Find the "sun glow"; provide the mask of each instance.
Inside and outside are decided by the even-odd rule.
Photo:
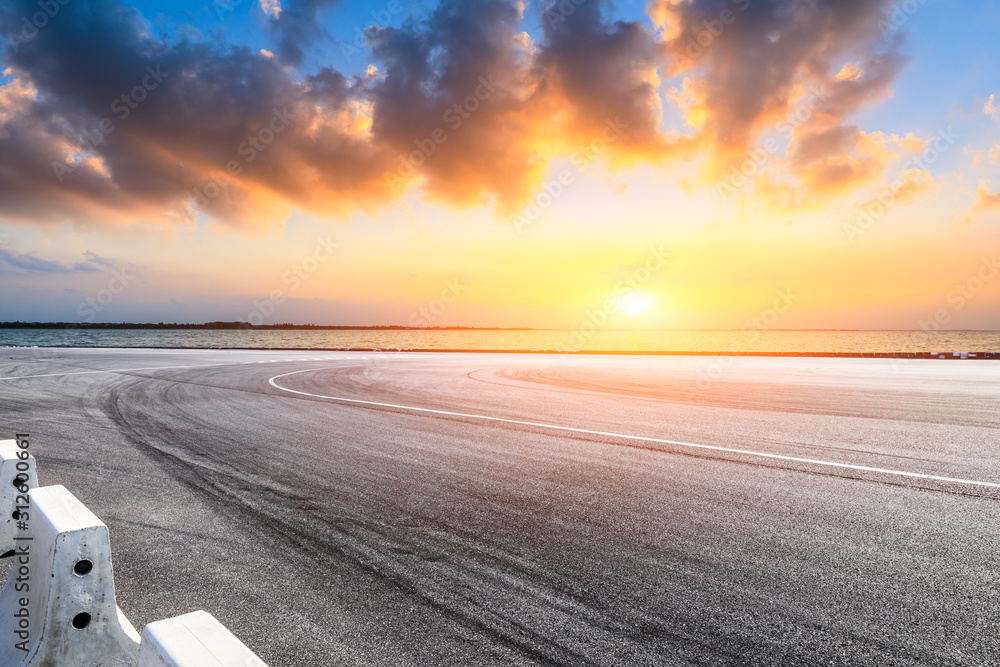
[[[625,297],[620,303],[619,308],[621,312],[631,317],[637,317],[653,309],[655,302],[654,297],[648,293],[638,292]]]

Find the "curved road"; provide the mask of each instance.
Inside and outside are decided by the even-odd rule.
[[[136,626],[203,607],[215,615],[273,667],[340,665],[984,665],[1000,663],[1000,367],[992,362],[889,360],[453,354],[384,354],[174,350],[0,349],[0,439],[28,431],[42,484],[64,484],[110,526],[119,604]]]

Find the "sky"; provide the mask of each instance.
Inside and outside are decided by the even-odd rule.
[[[0,7],[0,321],[312,323],[316,324],[575,328],[587,320],[613,328],[740,329],[768,314],[767,326],[782,329],[1000,329],[1000,47],[1000,4],[992,2],[816,0],[478,1],[194,0],[111,2],[104,0],[6,0]]]

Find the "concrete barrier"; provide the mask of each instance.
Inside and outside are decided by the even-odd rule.
[[[142,631],[138,667],[268,667],[257,656],[210,614],[204,611],[196,612],[149,624]]]
[[[0,667],[169,667],[268,667],[208,612],[200,611],[147,625],[141,637],[116,604],[108,527],[63,486],[38,487],[35,459],[27,452],[27,441],[0,440],[0,551],[12,558],[12,569],[0,593]]]
[[[20,501],[26,501],[26,492],[38,486],[35,458],[29,454],[27,450],[18,446],[18,440],[2,440],[0,444],[0,554],[4,557],[12,555],[15,543],[14,539],[17,535],[16,522],[19,517],[18,505],[25,505]]]
[[[31,489],[28,495],[29,507],[21,512],[12,571],[0,594],[0,663],[4,667],[135,667],[141,638],[116,604],[110,548],[107,527],[62,485]]]

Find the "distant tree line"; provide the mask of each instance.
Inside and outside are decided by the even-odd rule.
[[[344,325],[323,325],[283,323],[270,325],[254,325],[244,322],[211,322],[202,324],[150,323],[84,323],[62,322],[16,322],[0,322],[0,329],[73,329],[96,330],[131,329],[144,330],[327,330],[505,330],[509,331],[534,329],[523,327],[500,328],[496,327],[463,327],[457,326],[419,327],[396,325],[354,326]]]

